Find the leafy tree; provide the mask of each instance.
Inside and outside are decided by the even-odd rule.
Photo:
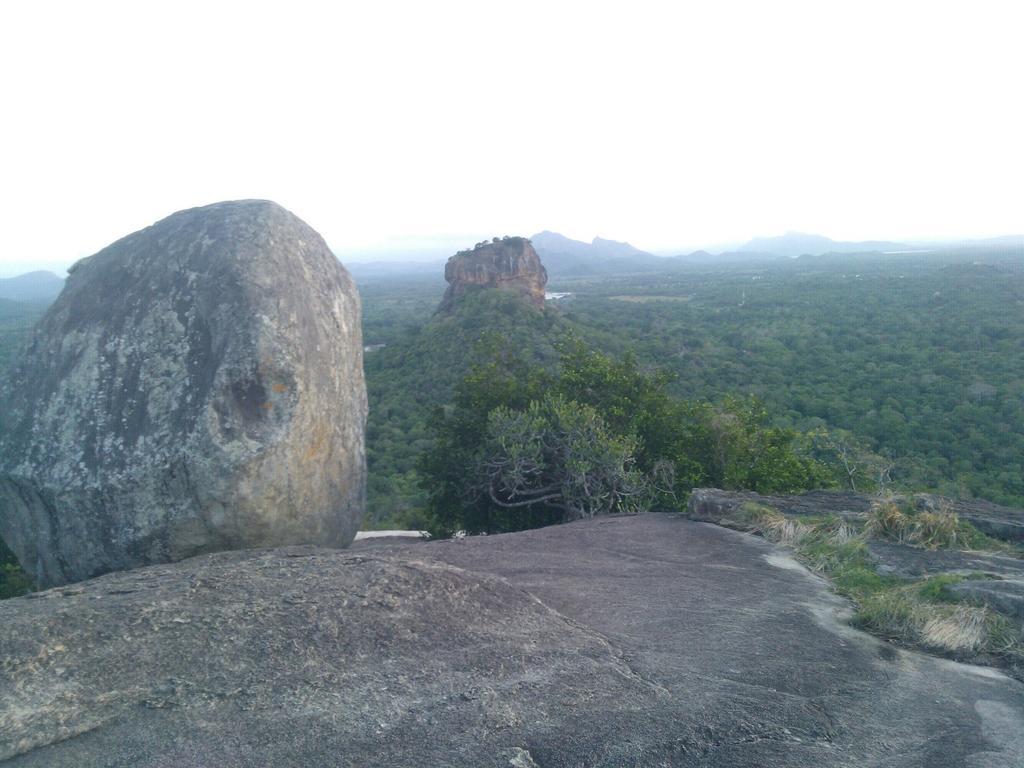
[[[642,475],[633,468],[636,443],[632,438],[612,436],[594,408],[567,400],[559,394],[547,394],[539,401],[532,401],[523,411],[501,406],[490,412],[484,441],[477,455],[469,490],[476,509],[489,509],[487,519],[464,521],[470,530],[515,530],[617,512],[632,512],[644,508],[648,495],[647,483]]]
[[[429,498],[428,509],[434,533],[501,531],[538,526],[594,514],[654,507],[677,509],[695,484],[773,492],[802,490],[829,484],[829,475],[823,465],[799,452],[796,431],[768,425],[766,409],[753,398],[727,398],[721,406],[677,400],[664,391],[669,378],[659,372],[643,372],[632,355],[617,359],[589,349],[573,338],[561,345],[562,358],[555,374],[525,361],[499,339],[493,339],[488,359],[475,365],[457,386],[453,405],[435,412],[435,446],[421,457],[418,469]]]
[[[763,493],[791,492],[832,485],[832,476],[827,467],[810,457],[801,455],[797,446],[798,433],[790,429],[769,426],[769,413],[757,398],[729,396],[719,408],[705,407],[697,420],[702,438],[709,441],[703,453],[712,457],[705,467],[708,481],[715,486],[730,489],[748,489]]]

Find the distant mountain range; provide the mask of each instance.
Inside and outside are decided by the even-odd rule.
[[[796,232],[789,232],[783,235],[772,237],[757,237],[736,249],[736,253],[768,255],[785,257],[818,256],[829,254],[871,253],[889,253],[934,250],[948,251],[966,249],[1011,248],[1024,248],[1024,235],[1011,235],[984,239],[955,241],[919,241],[905,242],[883,241],[837,241],[821,235]]]
[[[655,272],[691,267],[760,262],[801,257],[866,253],[959,253],[961,258],[976,258],[1018,259],[1024,257],[1024,234],[971,240],[946,240],[901,242],[880,240],[862,241],[840,241],[816,234],[792,232],[772,237],[757,237],[744,244],[724,250],[700,250],[672,256],[651,254],[628,243],[596,237],[590,242],[575,240],[556,232],[544,230],[529,239],[552,277]],[[391,258],[352,261],[342,256],[342,261],[359,283],[403,275],[412,277],[433,274],[443,280],[443,263],[455,250],[442,257],[436,246],[428,251],[413,251],[414,259],[404,252]],[[63,288],[64,279],[50,271],[35,271],[9,278],[0,278],[0,299],[24,303],[48,303],[53,301]]]
[[[596,237],[590,243],[571,239],[553,231],[544,231],[529,238],[550,275],[584,274],[638,271],[651,271],[665,268],[669,260],[641,250],[627,243]]]
[[[859,253],[907,250],[913,248],[911,244],[886,241],[862,241],[858,242],[836,241],[824,236],[797,232],[789,232],[783,235],[772,237],[757,237],[736,249],[743,253],[769,254],[777,256],[794,257],[805,255],[820,255],[828,253]]]
[[[51,272],[45,271],[35,271],[9,278],[0,278],[0,298],[18,302],[31,303],[51,302],[59,295],[64,285],[64,279]]]

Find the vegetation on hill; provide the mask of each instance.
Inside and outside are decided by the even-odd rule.
[[[553,343],[569,328],[558,312],[535,310],[515,295],[501,291],[473,290],[461,298],[456,313],[432,316],[439,294],[418,306],[413,298],[381,298],[386,302],[396,301],[392,313],[373,308],[374,288],[362,289],[366,306],[364,342],[386,345],[365,355],[369,411],[367,434],[369,525],[406,521],[413,524],[426,505],[427,495],[420,485],[416,464],[421,454],[434,448],[429,422],[433,409],[451,402],[455,385],[498,336],[531,362],[544,366],[552,366],[557,358]],[[427,322],[417,326],[415,310],[427,316]]]
[[[610,351],[634,350],[642,361],[665,366],[677,376],[673,388],[678,394],[715,399],[733,391],[757,395],[779,425],[843,436],[862,453],[885,458],[892,482],[915,489],[932,489],[951,496],[980,497],[1011,505],[1024,505],[1024,475],[1019,470],[1019,457],[1024,454],[1024,275],[1019,263],[948,263],[919,257],[900,259],[803,259],[773,267],[736,269],[649,278],[642,276],[558,286],[578,293],[565,316],[588,342]]]
[[[557,344],[561,358],[553,371],[523,359],[502,340],[456,385],[453,406],[436,409],[432,423],[436,439],[419,463],[423,487],[428,493],[428,510],[422,521],[433,533],[510,531],[601,514],[661,507],[675,509],[693,486],[704,485],[772,492],[798,491],[829,484],[831,475],[823,464],[799,452],[796,431],[767,425],[767,415],[754,399],[728,398],[718,405],[680,400],[666,393],[669,377],[660,372],[645,372],[630,355],[616,360],[571,339]]]
[[[1,377],[19,349],[27,342],[31,329],[45,310],[47,304],[17,302],[0,298],[0,375]]]
[[[900,256],[836,256],[741,264],[674,264],[671,270],[563,278],[549,288],[573,294],[539,312],[500,292],[478,291],[468,295],[457,313],[444,318],[433,316],[445,286],[439,267],[436,274],[367,277],[358,285],[363,299],[366,373],[370,404],[367,445],[370,470],[368,525],[423,524],[429,499],[418,464],[420,454],[437,449],[432,417],[437,407],[453,404],[456,385],[493,352],[497,336],[531,366],[555,376],[560,357],[555,345],[572,331],[590,348],[661,381],[661,394],[695,409],[756,401],[760,425],[797,431],[800,454],[830,466],[835,485],[871,492],[880,486],[935,491],[949,496],[986,498],[1003,504],[1024,505],[1024,477],[1019,468],[1024,449],[1024,274],[1020,251],[972,248],[955,252]],[[0,370],[6,366],[44,308],[0,300]],[[630,434],[606,403],[584,400],[614,435]],[[524,412],[530,400],[504,403],[515,413]],[[656,436],[650,435],[633,450],[642,456]],[[676,479],[688,477],[685,465],[675,468]]]
[[[573,293],[569,299],[550,303],[544,315],[555,314],[558,328],[570,328],[591,347],[619,357],[631,351],[642,368],[659,367],[673,375],[665,391],[681,399],[719,402],[731,395],[758,397],[772,424],[807,434],[809,452],[833,468],[837,485],[869,493],[887,487],[934,491],[951,497],[982,498],[1009,505],[1024,505],[1024,475],[1018,469],[1024,450],[1024,275],[1020,251],[968,249],[921,255],[825,257],[756,264],[698,265],[659,274],[641,273],[561,280],[550,288]],[[373,519],[383,519],[398,509],[421,508],[426,500],[416,484],[414,453],[400,437],[411,432],[428,446],[427,407],[394,419],[371,406],[371,425],[394,436],[388,446],[370,439]],[[366,343],[393,343],[425,326],[445,284],[439,279],[395,281],[394,293],[386,280],[363,286]],[[385,371],[367,356],[368,385],[374,407],[423,400],[415,370],[393,355]],[[448,393],[461,371],[446,379]],[[393,471],[401,455],[401,472]]]

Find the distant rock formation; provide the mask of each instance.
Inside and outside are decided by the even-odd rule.
[[[445,267],[445,278],[449,285],[437,312],[450,312],[458,300],[469,290],[475,287],[500,289],[515,292],[521,295],[537,308],[544,307],[547,273],[530,241],[521,237],[506,237],[478,243],[472,250],[461,251],[450,258]]]
[[[345,546],[351,542],[365,509],[364,427],[368,407],[363,377],[359,298],[351,278],[314,230],[276,203],[242,200],[183,211],[122,239],[72,267],[65,290],[40,321],[30,345],[0,390],[0,534],[30,574],[43,586],[75,581],[108,571],[175,560],[210,551],[299,543]]]

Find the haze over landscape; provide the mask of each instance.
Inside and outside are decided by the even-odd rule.
[[[554,230],[586,242],[597,234],[663,255],[732,248],[751,239],[796,230],[847,240],[966,239],[1021,233],[1024,105],[1018,97],[1020,4],[1005,2],[957,4],[867,2],[838,9],[816,2],[682,4],[643,2],[622,6],[527,2],[487,11],[470,2],[371,4],[324,10],[318,3],[290,3],[287,15],[271,3],[186,3],[158,12],[125,2],[6,7],[0,38],[6,119],[0,126],[5,181],[0,190],[5,222],[0,276],[44,268],[59,272],[122,234],[151,224],[170,211],[227,199],[272,198],[316,225],[343,261],[445,256],[486,236]]]

